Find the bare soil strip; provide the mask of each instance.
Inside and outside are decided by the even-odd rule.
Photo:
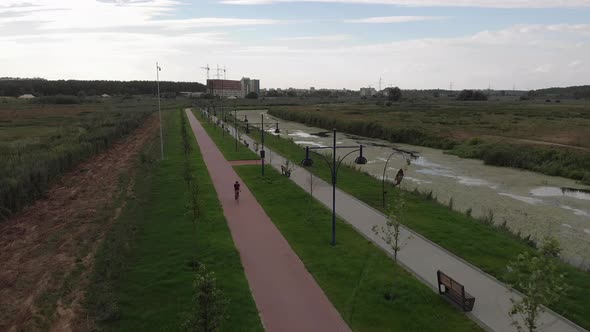
[[[93,258],[106,231],[118,217],[125,204],[116,198],[132,195],[134,165],[139,152],[156,130],[158,122],[156,116],[150,116],[141,127],[122,139],[107,150],[83,162],[56,182],[45,198],[40,200],[0,225],[0,331],[34,331],[41,330],[64,331],[79,331],[88,329],[87,322],[82,324],[84,290],[93,267]],[[120,179],[125,176],[129,181],[122,187]]]

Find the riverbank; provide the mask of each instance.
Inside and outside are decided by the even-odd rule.
[[[567,177],[590,185],[590,153],[587,152],[590,123],[590,104],[581,103],[553,105],[549,109],[547,105],[531,103],[507,103],[485,102],[486,103],[416,104],[409,105],[402,103],[388,107],[376,105],[355,105],[347,104],[279,107],[271,107],[268,113],[284,120],[295,121],[329,130],[333,128],[347,133],[394,142],[442,149],[461,157],[482,159],[487,165],[514,167],[538,172],[549,175]],[[544,143],[556,143],[556,145],[534,144],[534,140],[525,141],[519,138],[535,138]]]
[[[507,265],[519,252],[534,250],[528,245],[534,244],[528,239],[521,239],[501,225],[496,225],[491,219],[477,220],[469,216],[452,210],[446,206],[431,200],[432,194],[408,196],[408,216],[406,226],[423,235],[432,241],[499,279],[503,281]],[[568,281],[573,287],[571,294],[552,308],[585,328],[590,327],[588,303],[590,296],[590,274],[581,271],[567,264],[559,262],[561,271],[567,274]],[[381,200],[381,182],[373,176],[358,171],[353,168],[344,166],[339,170],[338,187],[373,207],[383,211]],[[271,135],[266,135],[265,144],[298,164],[305,154],[304,149],[292,141]],[[330,180],[329,169],[319,160],[314,167],[314,172],[326,181]],[[251,131],[251,136],[259,141],[259,131]]]

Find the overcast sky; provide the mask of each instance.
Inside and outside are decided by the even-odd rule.
[[[155,61],[161,62],[161,80],[206,81],[206,72],[200,68],[210,64],[214,77],[216,65],[226,66],[228,79],[239,79],[243,76],[261,79],[261,87],[334,88],[356,89],[362,86],[377,86],[381,76],[383,86],[396,85],[403,89],[422,88],[447,88],[452,80],[454,88],[532,89],[545,87],[590,84],[590,0],[0,0],[0,77],[43,77],[49,79],[80,79],[153,80],[155,76]]]

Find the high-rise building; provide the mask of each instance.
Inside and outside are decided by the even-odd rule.
[[[247,77],[243,77],[241,80],[242,96],[243,97],[247,96],[249,93],[253,92],[260,96],[260,81],[257,79],[251,79]]]

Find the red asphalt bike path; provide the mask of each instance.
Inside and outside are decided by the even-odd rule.
[[[351,331],[347,325],[282,235],[249,190],[236,173],[190,110],[185,110],[224,212],[234,242],[239,252],[249,285],[266,331],[292,331],[296,332],[319,331]],[[233,183],[237,180],[241,183],[241,192],[239,202],[234,201]]]

